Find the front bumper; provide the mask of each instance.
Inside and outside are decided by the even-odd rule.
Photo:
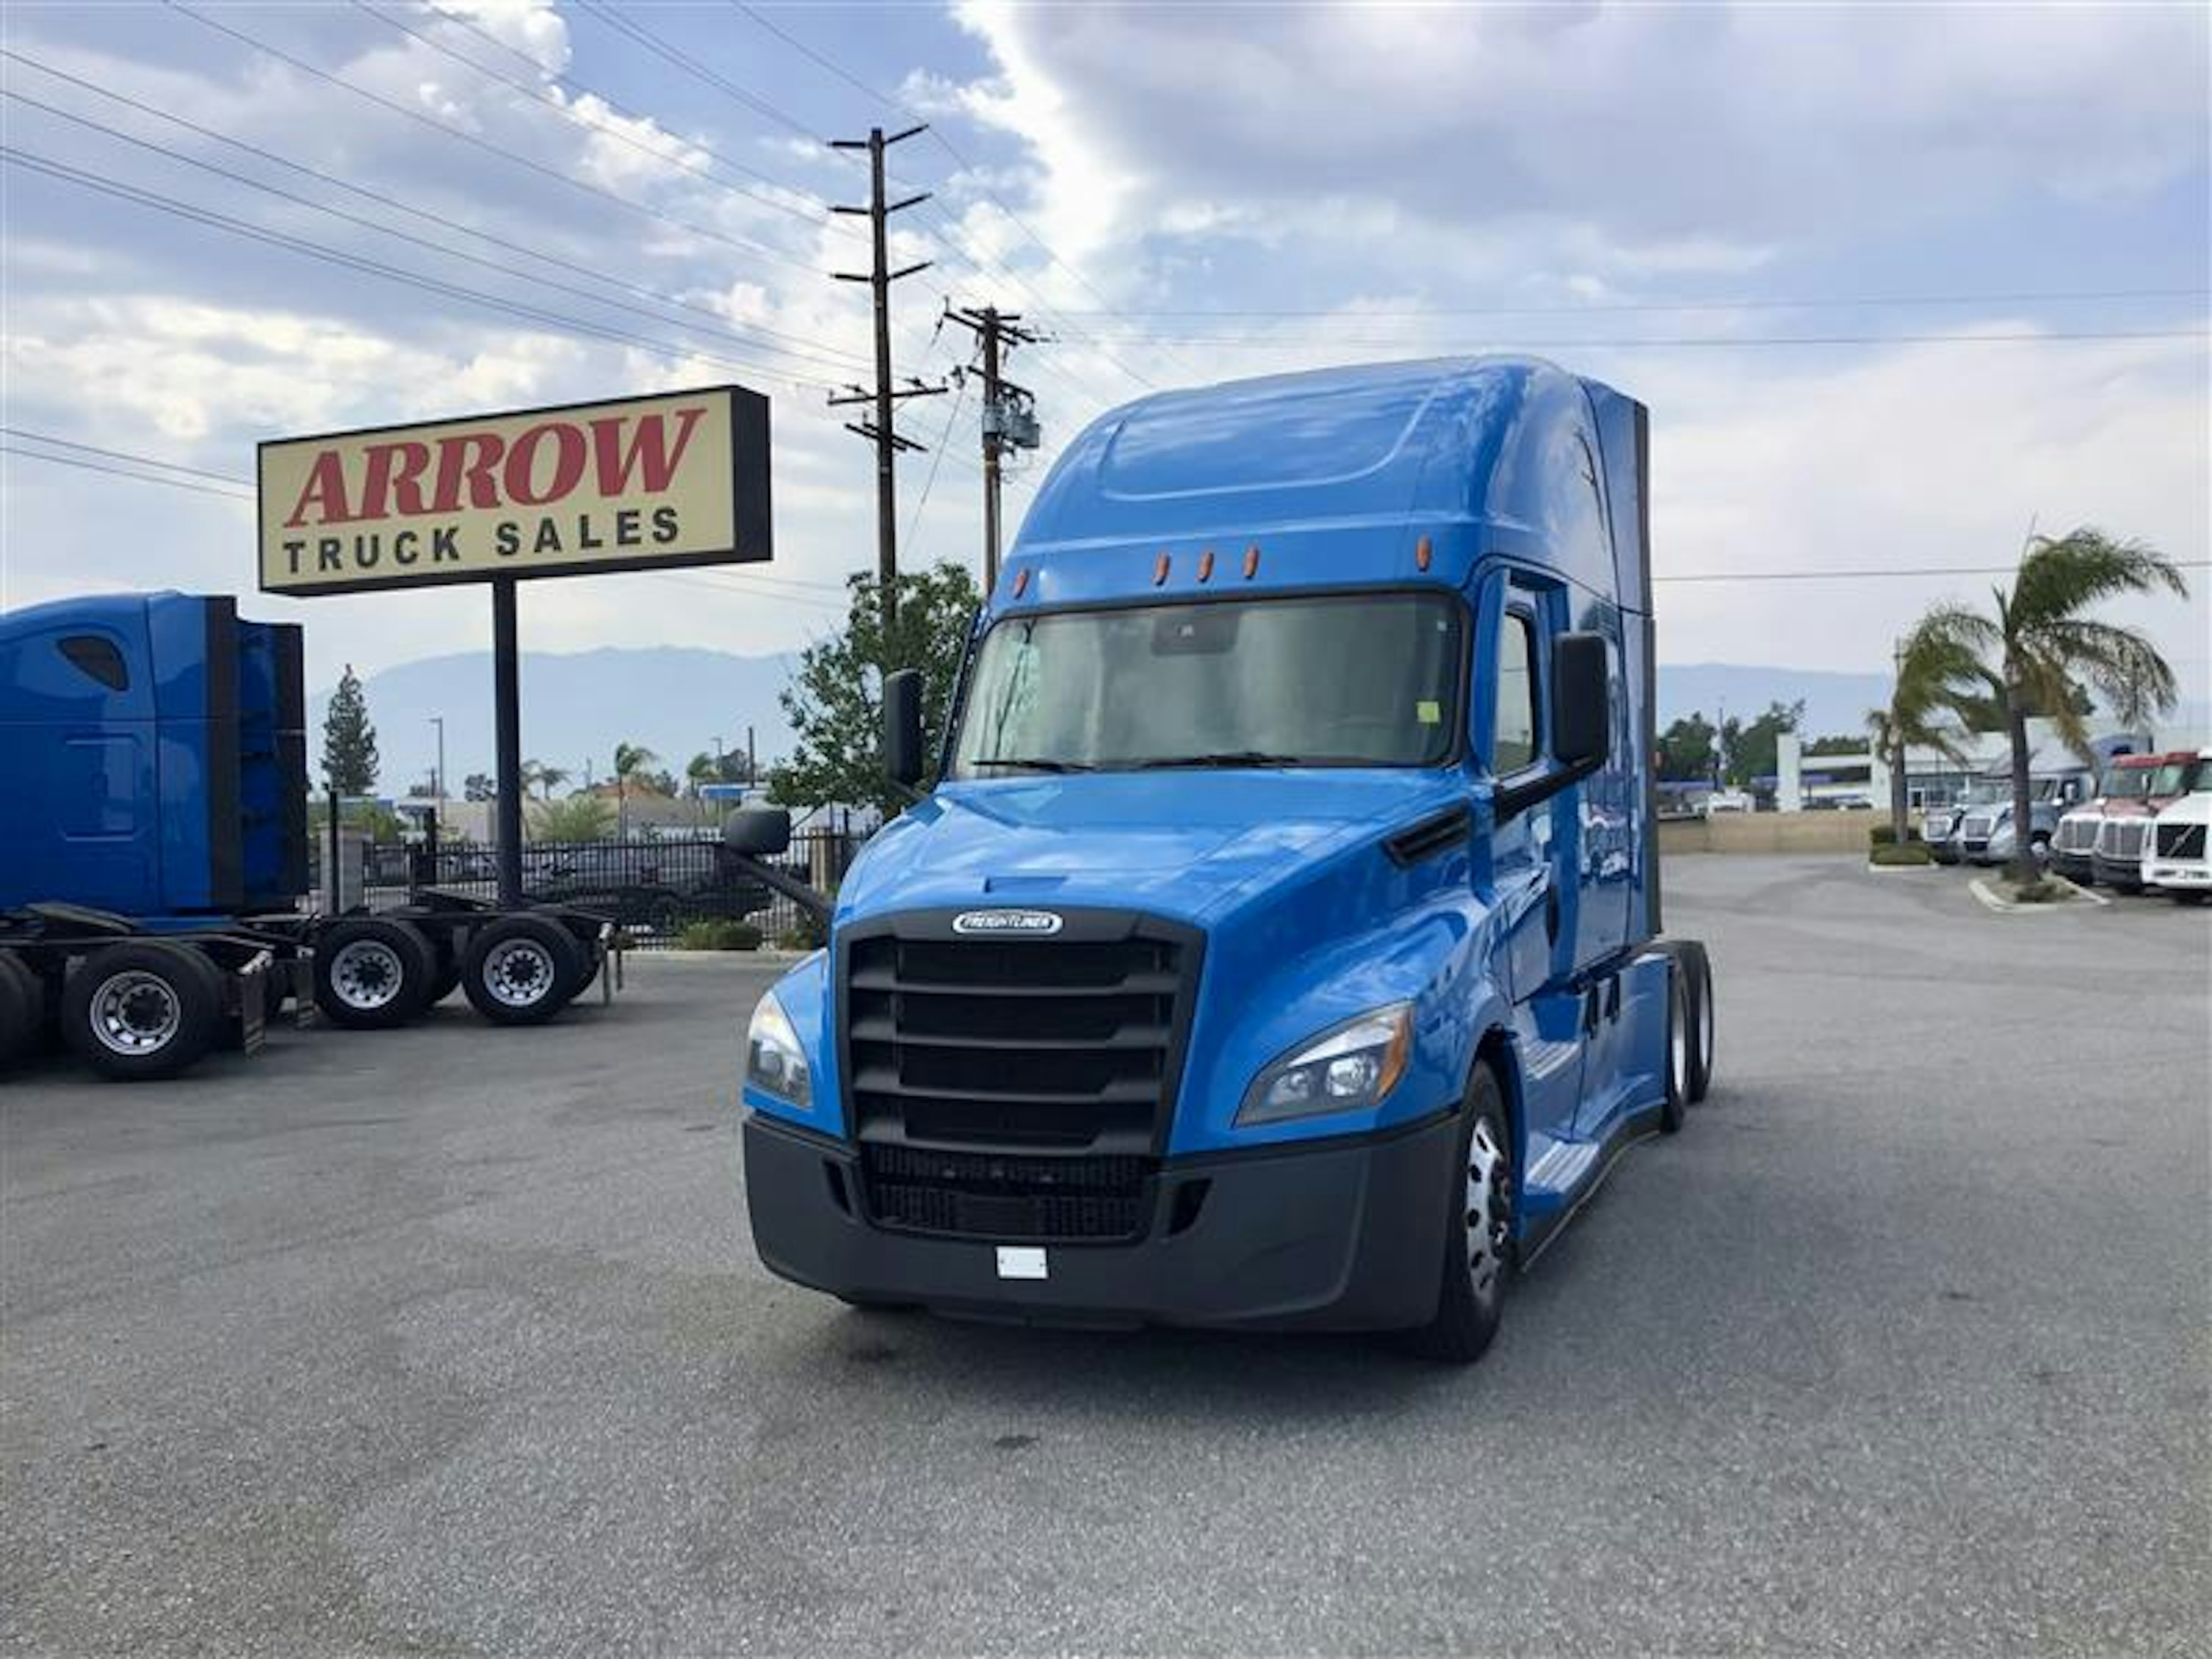
[[[2139,886],[2143,881],[2143,866],[2140,860],[2118,860],[2095,855],[2092,860],[2095,881],[2099,884],[2124,890]]]
[[[2151,860],[2136,868],[2139,878],[2164,890],[2212,890],[2212,863],[2198,863]]]
[[[2093,854],[2084,852],[2057,850],[2051,854],[2051,867],[2059,874],[2078,883],[2093,883],[2100,878]]]
[[[751,1114],[743,1126],[745,1180],[756,1248],[771,1271],[802,1285],[860,1300],[921,1304],[941,1313],[1006,1322],[1127,1328],[1148,1324],[1354,1330],[1397,1328],[1425,1322],[1435,1311],[1456,1159],[1456,1114],[1402,1130],[1307,1148],[1167,1161],[1149,1183],[1146,1231],[1135,1242],[1048,1243],[1046,1279],[1000,1279],[996,1243],[886,1231],[866,1219],[860,1164],[852,1147]]]

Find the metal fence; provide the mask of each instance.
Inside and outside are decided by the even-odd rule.
[[[678,945],[686,927],[701,922],[742,922],[759,930],[766,945],[812,943],[817,930],[800,907],[747,872],[718,838],[529,843],[522,851],[525,900],[568,904],[599,912],[621,924],[635,945],[659,949]],[[490,901],[498,895],[495,855],[481,844],[361,844],[361,890],[371,909],[397,908],[429,888]],[[788,853],[770,864],[824,892],[835,890],[866,836],[863,833],[831,824],[796,830]]]

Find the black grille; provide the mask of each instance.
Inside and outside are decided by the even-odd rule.
[[[1014,1240],[1127,1239],[1141,1232],[1149,1159],[1134,1157],[1060,1158],[952,1152],[882,1145],[865,1145],[862,1157],[871,1214],[881,1224],[932,1232]]]
[[[2156,825],[2154,855],[2160,858],[2189,859],[2203,858],[2207,844],[2207,826],[2203,824],[2163,823]]]
[[[1137,1236],[1172,1102],[1198,950],[1194,939],[1158,923],[1094,913],[1066,917],[1066,937],[951,939],[949,916],[906,917],[842,942],[848,1102],[854,1133],[861,1145],[868,1210],[880,1224],[940,1233],[1004,1239],[1107,1239]]]

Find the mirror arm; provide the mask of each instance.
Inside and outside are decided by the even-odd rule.
[[[750,855],[733,853],[728,857],[744,871],[798,905],[827,927],[835,906],[831,899],[807,884]]]
[[[1553,769],[1525,783],[1498,788],[1492,798],[1493,822],[1501,825],[1601,769],[1606,762],[1601,756]]]

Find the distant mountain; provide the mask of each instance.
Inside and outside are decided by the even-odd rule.
[[[796,665],[795,655],[742,656],[708,648],[603,648],[580,653],[524,653],[520,670],[523,756],[569,769],[574,785],[584,783],[587,761],[595,777],[606,778],[617,743],[643,744],[678,778],[693,754],[712,750],[718,737],[727,750],[743,750],[750,724],[762,767],[787,750],[791,738],[777,699]],[[468,773],[494,769],[492,667],[489,653],[465,653],[403,664],[367,678],[362,686],[380,753],[380,793],[397,797],[415,781],[428,782],[438,750],[432,716],[444,717],[447,792],[457,796]],[[319,767],[321,728],[331,688],[324,687],[310,698],[310,767]]]

